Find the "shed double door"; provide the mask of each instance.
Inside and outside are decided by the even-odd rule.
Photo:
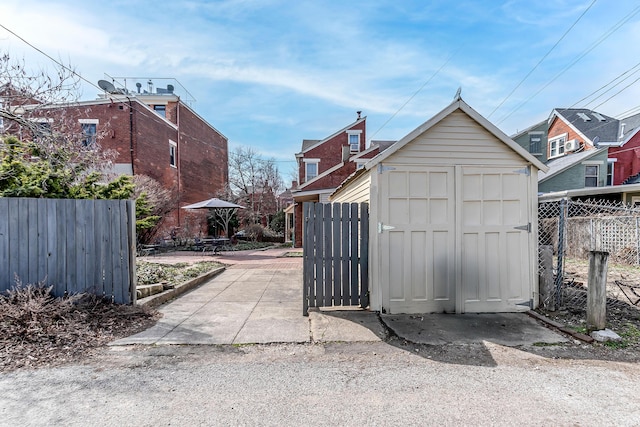
[[[524,310],[522,303],[530,301],[532,286],[530,277],[530,199],[528,177],[524,167],[424,166],[396,166],[380,174],[379,197],[380,214],[378,223],[380,258],[378,265],[381,283],[383,307],[391,313],[468,312],[507,312]]]

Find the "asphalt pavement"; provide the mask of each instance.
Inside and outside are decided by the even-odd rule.
[[[310,309],[308,317],[302,313],[302,259],[291,255],[292,249],[282,248],[240,253],[223,253],[212,258],[228,266],[225,271],[185,294],[158,308],[163,315],[155,326],[138,334],[115,341],[111,345],[152,344],[245,344],[335,342],[368,342],[383,341],[391,335],[419,344],[431,344],[489,342],[507,346],[518,346],[539,343],[557,343],[566,341],[565,337],[545,327],[525,314],[519,313],[497,314],[475,314],[383,315],[355,308]],[[185,262],[186,256],[172,255],[151,257],[154,262]]]

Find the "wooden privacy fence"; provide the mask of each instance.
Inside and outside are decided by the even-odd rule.
[[[53,287],[53,293],[57,296],[86,292],[111,298],[114,302],[127,304],[135,302],[135,209],[133,200],[79,200],[57,199],[0,198],[0,293],[16,286],[16,277],[24,284],[43,283]]]
[[[341,204],[303,203],[304,216],[303,221],[304,228],[303,239],[303,314],[307,316],[309,307],[342,306],[360,306],[364,308],[369,305],[368,268],[369,215],[368,204],[346,203]]]

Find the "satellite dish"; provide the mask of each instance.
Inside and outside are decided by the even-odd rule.
[[[116,92],[116,88],[115,87],[111,82],[104,80],[99,80],[98,83],[99,87],[103,89],[105,91],[110,93],[114,93]]]
[[[593,144],[595,148],[599,148],[599,144],[600,138],[601,137],[597,136],[593,139]]]

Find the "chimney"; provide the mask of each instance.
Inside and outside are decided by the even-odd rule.
[[[342,162],[347,162],[351,154],[350,147],[351,146],[346,145],[344,146],[342,146]]]
[[[620,128],[620,132],[619,139],[622,139],[624,137],[624,133],[626,124],[625,123],[621,123]]]
[[[298,187],[298,182],[296,180],[292,180],[291,188],[294,189]]]

